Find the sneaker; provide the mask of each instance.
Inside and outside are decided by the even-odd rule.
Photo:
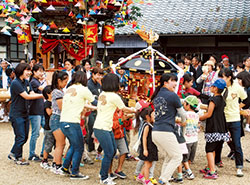
[[[209,179],[214,179],[214,180],[218,178],[218,175],[215,173],[211,174],[209,171],[208,173],[203,175],[204,178]]]
[[[151,183],[153,184],[157,184],[157,180],[154,178],[150,178]]]
[[[9,120],[8,116],[4,116],[2,120],[0,121],[1,123],[5,123],[9,122]]]
[[[80,163],[80,167],[84,167],[84,164],[82,163]]]
[[[234,154],[233,150],[232,152],[231,150],[230,153],[226,156],[229,158],[231,158]]]
[[[76,174],[78,175],[72,175],[74,174],[70,175],[70,179],[80,179],[85,180],[89,179],[89,176],[84,175],[80,173]]]
[[[136,178],[136,181],[143,184],[145,179],[144,177],[140,178],[139,179],[139,174]]]
[[[41,162],[42,160],[36,155],[29,157],[28,160],[37,162]]]
[[[249,164],[250,162],[250,158],[246,158],[246,160]]]
[[[169,180],[169,182],[173,182],[175,178],[172,176],[171,177]],[[160,181],[160,180],[159,179],[159,181]]]
[[[66,175],[66,174],[70,175],[70,173],[67,168],[66,170],[62,167],[58,168],[59,169],[56,168],[54,172],[54,173],[58,175]]]
[[[220,168],[224,167],[224,163],[223,165],[222,161],[218,162],[220,163],[216,163],[216,166]]]
[[[50,171],[54,173],[56,173],[56,164],[54,163],[52,163]]]
[[[22,158],[15,160],[15,163],[18,165],[29,165],[29,161],[28,163],[25,159],[20,159]]]
[[[112,180],[113,180],[117,179],[117,176],[115,174],[111,173],[107,176]]]
[[[62,167],[61,166],[61,170],[65,173],[63,174],[71,175],[70,171],[69,170],[69,169]]]
[[[45,162],[43,160],[40,164],[41,167],[47,170],[50,169],[51,169],[51,167],[48,162]]]
[[[242,171],[242,169],[237,169],[237,175],[235,176],[239,177],[243,177],[244,175]]]
[[[235,154],[233,154],[230,159],[233,160],[235,160]]]
[[[100,184],[114,185],[116,184],[112,179],[108,178],[104,180],[100,180]]]
[[[151,181],[149,180],[145,180],[143,184],[146,185],[153,185]]]
[[[183,179],[182,178],[178,179],[180,178],[175,178],[174,181],[176,183],[183,183]]]
[[[206,174],[210,171],[209,168],[205,167],[205,168],[200,170],[199,172],[205,174]]]
[[[250,132],[250,128],[248,127],[247,126],[244,130],[247,132]]]
[[[115,171],[114,174],[115,175],[122,179],[125,179],[127,177],[126,174],[121,171],[119,172]]]
[[[85,164],[93,165],[94,164],[93,160],[89,157],[88,157],[84,159],[83,160]]]
[[[16,160],[14,155],[15,154],[11,153],[8,155],[8,159],[14,161]]]
[[[164,183],[160,178],[158,181],[158,183],[161,185],[166,185],[165,181]]]
[[[189,180],[193,180],[195,177],[193,173],[187,174],[189,173],[185,173],[185,178],[187,178]]]

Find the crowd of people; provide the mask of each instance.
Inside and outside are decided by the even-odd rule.
[[[122,91],[126,91],[129,72],[120,69],[116,71],[105,71],[98,61],[98,66],[91,66],[90,61],[86,60],[80,65],[75,66],[72,60],[66,59],[62,70],[58,70],[54,72],[51,80],[47,79],[45,71],[42,65],[35,61],[30,63],[20,62],[15,69],[8,67],[8,61],[1,60],[0,81],[0,88],[9,89],[11,96],[10,101],[2,102],[3,116],[3,122],[11,121],[15,137],[13,146],[8,156],[8,160],[12,160],[18,165],[29,165],[29,161],[39,162],[41,167],[59,175],[66,175],[73,179],[89,179],[88,175],[80,173],[79,167],[85,163],[90,164],[94,163],[89,155],[96,154],[95,160],[102,161],[99,177],[101,184],[116,184],[115,179],[120,178],[124,179],[128,177],[122,170],[125,159],[131,157],[129,146],[129,131],[133,129],[138,135],[138,139],[134,148],[138,153],[138,160],[135,170],[135,180],[143,184],[169,184],[173,181],[181,184],[185,178],[191,180],[195,178],[192,169],[192,163],[195,159],[198,140],[198,132],[203,129],[206,143],[205,150],[208,165],[199,170],[206,179],[217,179],[219,173],[216,169],[224,166],[221,158],[221,154],[225,141],[230,148],[229,158],[235,160],[236,174],[239,178],[243,176],[243,151],[241,145],[241,137],[244,136],[244,131],[250,132],[250,113],[249,109],[250,103],[250,55],[234,66],[230,64],[228,55],[221,56],[222,61],[217,61],[216,56],[212,55],[203,65],[199,58],[186,56],[182,59],[177,60],[176,64],[186,72],[177,85],[177,75],[173,73],[165,73],[161,75],[160,84],[148,102],[144,100],[137,100],[136,107],[128,107],[128,101],[122,97]],[[154,175],[155,165],[159,158],[159,153],[164,155],[160,177],[156,180]],[[44,137],[40,157],[36,152],[36,147],[41,127],[44,131]],[[28,160],[23,159],[23,145],[27,143],[30,125],[31,131]],[[112,169],[113,158],[118,157],[118,164],[116,170]],[[70,147],[65,148],[67,138]],[[177,177],[172,176],[177,170]],[[118,149],[120,155],[116,155]],[[247,163],[250,159],[246,158]]]

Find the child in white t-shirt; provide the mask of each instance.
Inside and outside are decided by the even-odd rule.
[[[199,102],[196,96],[190,95],[184,99],[184,105],[183,103],[184,108],[187,112],[186,113],[186,121],[183,125],[182,123],[183,131],[183,135],[185,139],[186,142],[185,142],[187,150],[188,150],[187,153],[183,153],[183,157],[182,164],[184,165],[185,169],[186,170],[184,174],[187,179],[191,180],[195,178],[190,168],[190,163],[193,162],[195,155],[197,146],[198,138],[198,129],[199,117],[198,113],[194,112]],[[176,182],[181,183],[183,182],[182,173],[182,166],[181,164],[178,168],[177,179],[175,179]]]

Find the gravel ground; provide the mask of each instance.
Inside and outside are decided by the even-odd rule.
[[[94,185],[99,184],[98,174],[100,167],[101,163],[96,161],[94,165],[86,165],[80,168],[81,173],[85,174],[90,176],[90,179],[85,181],[77,180],[70,180],[68,177],[56,175],[49,171],[45,170],[40,167],[39,163],[33,162],[28,166],[19,166],[8,160],[7,156],[13,144],[14,136],[12,128],[9,123],[0,123],[0,147],[1,151],[0,156],[0,169],[1,173],[0,184],[3,185],[14,185],[18,184],[22,185],[33,184],[40,185],[44,184],[48,185],[63,184],[73,184]],[[205,143],[203,137],[203,133],[199,133],[199,142],[196,156],[195,161],[191,168],[196,177],[194,180],[184,180],[184,184],[200,184],[239,185],[250,185],[250,163],[244,162],[244,177],[240,178],[235,176],[236,172],[235,165],[234,161],[231,160],[226,157],[229,151],[228,147],[225,143],[223,148],[222,159],[224,164],[224,168],[218,169],[219,178],[216,180],[211,180],[203,179],[201,174],[199,174],[199,169],[203,168],[206,164],[206,159],[204,149]],[[124,165],[123,171],[127,174],[128,178],[124,180],[116,180],[117,184],[124,185],[134,185],[138,184],[134,179],[133,174],[136,165],[136,161],[126,161]],[[250,133],[246,133],[246,136],[242,138],[242,142],[244,155],[250,157]],[[162,157],[160,157],[160,161],[157,163],[155,171],[155,178],[159,177],[160,173],[161,165],[162,161]],[[41,133],[37,143],[37,154],[40,153],[41,145],[43,137],[43,134]],[[29,147],[28,142],[24,146],[24,156],[27,160],[28,154]],[[114,166],[118,165],[117,164],[117,160],[114,160]],[[134,136],[130,139],[134,142]]]

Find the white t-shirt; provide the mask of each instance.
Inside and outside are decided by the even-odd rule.
[[[92,102],[94,101],[94,97],[88,88],[80,84],[74,84],[67,89],[64,95],[63,100],[61,115],[60,121],[63,122],[76,123],[80,123],[81,116],[81,112],[82,112],[84,107],[87,102]]]
[[[5,72],[6,71],[2,71],[2,87],[5,89],[9,88],[8,87],[8,77]]]
[[[186,126],[184,128],[184,136],[187,144],[197,142],[198,140],[198,129],[199,117],[198,113],[196,113],[192,111],[188,111],[186,114]]]
[[[120,96],[113,92],[105,92],[103,91],[99,96],[98,100],[97,109],[97,116],[93,128],[102,130],[111,131],[112,131],[113,121],[113,116],[116,109],[123,109],[125,106]]]

